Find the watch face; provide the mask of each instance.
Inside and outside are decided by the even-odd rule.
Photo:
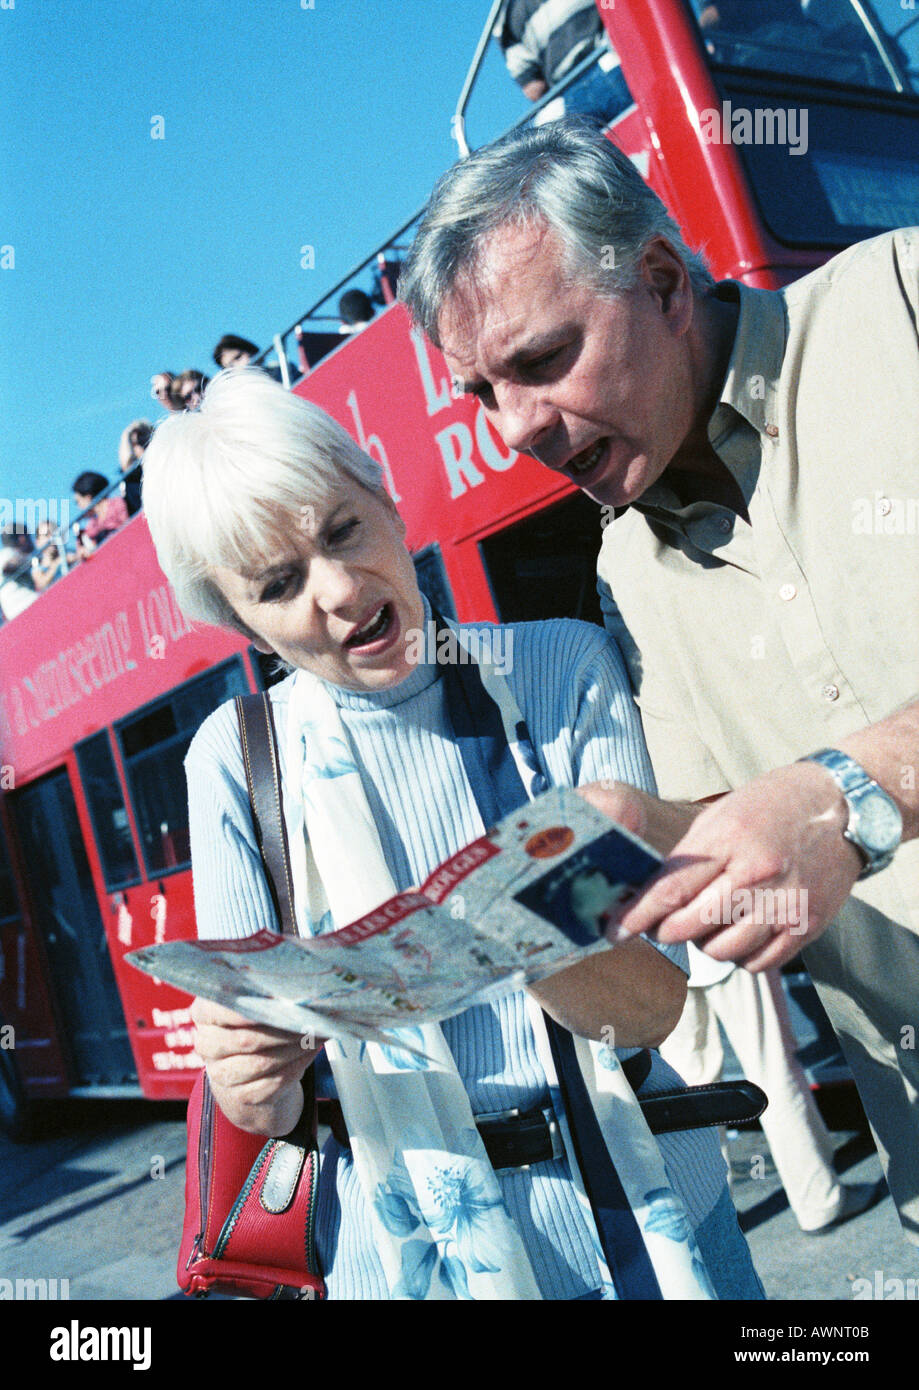
[[[872,855],[891,853],[898,846],[902,832],[902,820],[898,810],[885,793],[869,790],[858,798],[858,812],[855,824],[850,827],[860,844]]]

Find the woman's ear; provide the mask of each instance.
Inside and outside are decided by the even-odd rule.
[[[407,529],[405,521],[399,512],[389,492],[384,489],[379,495],[384,505],[391,513],[399,529],[401,534],[404,538]]]

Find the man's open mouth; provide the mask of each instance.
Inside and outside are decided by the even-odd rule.
[[[567,464],[566,471],[574,478],[585,475],[593,470],[599,462],[605,450],[608,441],[601,438],[593,447],[574,456]]]

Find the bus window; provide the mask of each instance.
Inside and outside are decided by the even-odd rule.
[[[103,730],[75,747],[82,783],[87,800],[106,887],[110,893],[140,881],[140,874],[131,836],[127,813],[117,775],[107,732]]]
[[[218,706],[235,695],[248,693],[241,657],[237,656],[178,688],[115,725],[139,833],[148,877],[187,867],[190,862],[186,780],[182,763],[193,735],[206,717]]]
[[[0,927],[19,922],[20,914],[5,838],[0,828]]]
[[[578,618],[603,624],[596,588],[596,564],[602,538],[602,508],[579,492],[545,510],[480,542],[480,550],[500,620],[506,622],[555,617]]]
[[[847,0],[727,0],[691,0],[703,43],[713,63],[724,67],[754,69],[790,77],[812,78],[888,92],[903,90],[919,93],[919,72],[909,14],[898,0],[876,0],[869,14],[867,6],[855,7]]]
[[[73,1085],[119,1084],[136,1081],[134,1061],[95,889],[66,768],[60,768],[7,795],[17,843],[21,849],[30,901],[30,915],[43,945],[53,992],[62,1025],[61,1040],[69,1056]]]
[[[420,589],[435,609],[444,617],[456,619],[456,609],[451,589],[444,565],[440,547],[436,542],[415,553],[413,558]]]
[[[916,140],[919,82],[919,16],[886,1],[855,8],[846,0],[727,0],[691,0],[720,105],[700,113],[700,127],[705,141],[732,144],[743,164],[762,220],[776,241],[795,248],[841,248],[893,228],[919,223],[919,150]],[[846,35],[848,68],[832,35]]]

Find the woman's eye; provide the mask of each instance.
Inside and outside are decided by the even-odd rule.
[[[260,602],[269,602],[284,597],[288,590],[292,580],[292,575],[283,575],[271,581],[262,592]]]
[[[328,534],[329,542],[334,545],[341,544],[352,538],[360,525],[359,518],[353,517],[347,521],[334,527]]]

